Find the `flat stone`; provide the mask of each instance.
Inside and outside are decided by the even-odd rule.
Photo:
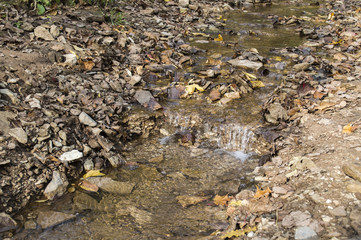
[[[20,127],[16,128],[13,128],[8,131],[9,135],[13,137],[19,142],[23,144],[26,144],[28,140],[28,138],[27,133]]]
[[[1,213],[0,214],[0,232],[4,232],[12,230],[17,228],[17,224],[15,220],[14,220],[7,214],[3,212]]]
[[[79,159],[83,157],[83,153],[77,150],[71,150],[73,151],[66,152],[62,154],[59,158],[62,162],[69,162]]]
[[[260,62],[255,62],[247,60],[233,59],[231,60],[229,60],[228,63],[230,63],[232,66],[244,68],[247,69],[258,70],[264,65]]]
[[[272,191],[277,194],[286,194],[288,192],[287,189],[280,187],[276,186],[272,188]]]
[[[137,101],[145,107],[151,110],[157,110],[162,108],[162,107],[155,99],[149,91],[139,90],[139,92],[138,90],[134,96],[134,97]]]
[[[51,33],[48,30],[41,26],[39,26],[34,29],[34,35],[39,38],[42,39],[46,40],[47,41],[51,41],[55,40]]]
[[[347,216],[347,214],[345,208],[343,206],[339,206],[337,207],[329,210],[332,215],[335,216],[339,217],[343,217]]]
[[[360,165],[352,164],[346,164],[342,166],[342,169],[345,174],[361,182],[361,167]]]
[[[89,116],[89,115],[84,112],[81,112],[79,116],[79,121],[83,124],[91,127],[95,127],[97,124],[98,123]]]
[[[309,227],[299,227],[296,229],[295,236],[295,240],[318,240],[319,238],[314,230]]]
[[[135,183],[129,182],[122,182],[116,181],[108,177],[91,177],[86,179],[91,183],[96,185],[103,190],[112,193],[126,195],[131,193],[135,185]]]
[[[34,220],[29,220],[24,223],[24,228],[27,230],[35,230],[37,228],[37,224],[36,223]]]
[[[64,182],[63,179],[62,179],[60,174],[58,171],[54,171],[53,174],[52,179],[45,189],[44,191],[44,195],[48,200],[52,200],[56,196],[60,197],[61,196],[65,193],[68,185],[68,182],[64,176]]]
[[[351,184],[347,185],[347,186],[346,188],[348,192],[357,193],[361,193],[361,184],[357,184],[359,183],[355,184]]]
[[[72,214],[68,214],[60,212],[50,211],[46,211],[44,212],[40,212],[38,215],[37,222],[43,230],[60,224],[65,222],[76,218],[76,215]]]

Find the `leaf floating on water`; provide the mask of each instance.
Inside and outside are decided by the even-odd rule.
[[[213,39],[216,41],[223,41],[223,38],[221,34],[219,34],[217,38]]]
[[[227,195],[224,196],[216,195],[213,200],[216,205],[220,205],[223,206],[227,204],[232,198]]]
[[[85,174],[83,176],[84,179],[91,177],[104,176],[105,174],[100,172],[100,170],[91,170],[89,171]]]
[[[252,85],[253,88],[258,88],[265,87],[264,83],[261,81],[255,80],[257,81],[250,81]]]
[[[198,91],[202,92],[205,90],[197,84],[194,84],[186,86],[186,90],[188,94],[192,94],[196,91],[194,90],[198,90]]]
[[[256,186],[257,190],[257,191],[254,196],[254,198],[257,198],[255,199],[262,197],[262,196],[266,196],[270,193],[272,193],[272,192],[268,186],[266,190],[262,190],[258,188],[260,187]]]
[[[255,232],[257,230],[256,226],[252,227],[249,227],[245,229],[242,230],[242,229],[232,231],[223,235],[224,236],[221,236],[222,239],[235,237],[239,237],[244,235],[250,232]]]
[[[98,192],[99,189],[98,186],[95,185],[89,182],[90,181],[83,180],[83,181],[79,183],[79,187],[87,191],[94,192]]]

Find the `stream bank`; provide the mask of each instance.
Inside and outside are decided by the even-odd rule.
[[[197,203],[199,200],[200,206],[208,210],[209,215],[203,216],[207,211],[199,211],[197,215],[192,210],[197,209],[198,205],[186,206],[185,211],[189,211],[188,219],[190,219],[190,224],[186,224],[187,227],[194,225],[195,229],[182,228],[182,221],[178,224],[180,227],[178,229],[171,229],[170,233],[167,233],[168,227],[159,233],[158,237],[167,238],[179,237],[180,239],[190,238],[197,229],[206,229],[199,236],[204,235],[207,236],[218,229],[221,231],[217,233],[221,237],[230,232],[231,236],[241,235],[241,230],[234,232],[234,230],[249,228],[247,235],[254,238],[292,238],[296,231],[305,230],[313,234],[314,232],[326,239],[329,237],[349,237],[356,235],[357,227],[358,226],[357,211],[358,200],[354,198],[358,195],[346,194],[347,199],[352,199],[346,206],[342,200],[342,182],[346,177],[342,173],[335,171],[340,181],[339,185],[336,185],[335,192],[341,194],[339,197],[334,192],[331,196],[322,195],[329,192],[327,191],[320,193],[318,188],[307,189],[307,186],[312,186],[321,179],[325,181],[323,184],[326,186],[334,182],[334,179],[323,176],[330,173],[324,170],[317,171],[312,163],[314,161],[318,168],[329,169],[332,173],[335,162],[327,162],[326,166],[324,166],[320,155],[339,151],[340,157],[346,151],[351,161],[357,153],[357,143],[354,143],[358,133],[357,129],[354,129],[353,136],[349,137],[349,141],[352,141],[352,149],[356,151],[354,154],[349,149],[336,149],[338,142],[335,142],[335,148],[321,153],[316,147],[323,137],[330,137],[324,130],[329,127],[332,134],[332,127],[336,128],[334,125],[341,124],[344,125],[344,120],[353,123],[357,127],[357,119],[353,119],[353,115],[358,112],[349,112],[350,107],[353,111],[357,111],[357,82],[353,79],[348,80],[347,77],[337,76],[339,82],[330,80],[330,73],[336,74],[329,69],[330,62],[321,62],[316,60],[323,58],[318,49],[322,48],[327,55],[331,48],[330,46],[322,48],[323,45],[334,45],[334,50],[337,53],[337,46],[345,42],[340,42],[336,44],[340,39],[331,39],[331,42],[317,43],[317,38],[324,39],[322,34],[328,35],[321,31],[327,29],[327,24],[324,29],[310,28],[303,33],[309,33],[309,39],[315,39],[308,42],[300,48],[279,49],[279,56],[291,60],[289,64],[297,63],[298,66],[293,68],[296,71],[290,71],[283,85],[275,91],[275,96],[265,103],[265,119],[275,124],[281,123],[278,128],[270,129],[266,135],[271,139],[271,142],[276,141],[276,149],[279,155],[266,160],[273,160],[258,168],[252,174],[248,174],[253,177],[242,177],[243,172],[251,173],[251,170],[241,169],[239,165],[229,165],[230,173],[220,172],[215,177],[225,177],[219,180],[224,181],[224,186],[211,184],[208,187],[206,182],[210,179],[209,176],[204,176],[202,165],[196,165],[208,161],[209,158],[219,159],[219,153],[207,153],[207,149],[202,148],[200,139],[212,139],[212,134],[204,134],[207,133],[206,129],[198,132],[182,132],[181,128],[178,136],[167,143],[168,145],[162,149],[158,142],[149,140],[149,145],[145,145],[145,151],[140,148],[140,152],[144,152],[145,156],[140,159],[139,156],[132,156],[132,152],[135,151],[141,144],[137,144],[137,142],[127,143],[130,140],[140,136],[145,138],[159,131],[167,135],[167,130],[171,137],[173,132],[158,124],[158,121],[164,121],[162,114],[149,115],[145,110],[137,111],[137,114],[129,114],[132,109],[132,103],[136,103],[133,97],[138,89],[137,84],[147,91],[151,89],[152,95],[161,99],[166,89],[169,95],[169,86],[163,89],[162,82],[160,81],[169,78],[173,80],[178,78],[178,73],[169,66],[165,70],[160,68],[161,64],[154,64],[154,62],[162,63],[166,65],[175,59],[190,61],[190,59],[182,58],[195,52],[201,52],[201,45],[198,50],[189,45],[176,48],[182,55],[172,55],[169,52],[159,52],[159,45],[154,43],[161,42],[161,43],[175,37],[162,32],[159,35],[149,34],[152,32],[144,34],[149,43],[144,42],[140,49],[135,46],[129,46],[129,57],[116,52],[116,62],[114,62],[114,53],[103,51],[99,58],[97,51],[99,51],[99,45],[104,44],[106,47],[109,41],[111,46],[116,43],[106,36],[109,36],[106,30],[98,41],[95,39],[90,40],[90,44],[96,52],[91,61],[87,55],[88,62],[94,62],[94,72],[86,70],[86,64],[81,65],[74,68],[82,67],[85,73],[79,74],[79,77],[70,76],[64,79],[63,75],[53,71],[40,74],[37,77],[46,76],[46,84],[55,77],[55,83],[62,87],[63,94],[58,94],[51,91],[51,85],[48,85],[49,97],[43,99],[31,92],[27,103],[35,109],[30,112],[33,116],[26,115],[26,117],[34,117],[25,122],[17,119],[15,115],[10,128],[18,127],[26,124],[26,134],[33,133],[37,134],[37,142],[47,141],[49,132],[51,136],[55,135],[59,139],[43,145],[39,145],[36,148],[25,140],[24,133],[18,128],[19,134],[14,130],[11,136],[17,141],[7,142],[8,140],[5,136],[4,141],[6,144],[5,152],[7,159],[10,159],[11,147],[15,145],[14,152],[20,149],[16,146],[22,141],[29,145],[33,155],[30,164],[24,160],[24,167],[28,166],[25,176],[19,175],[17,170],[13,170],[14,177],[18,175],[19,181],[24,181],[24,177],[31,176],[39,173],[36,171],[37,164],[41,166],[46,164],[48,167],[46,172],[49,175],[42,186],[38,187],[40,190],[45,188],[46,182],[55,177],[51,174],[55,169],[61,172],[61,178],[65,179],[63,173],[67,172],[67,179],[78,179],[81,172],[78,170],[87,165],[78,164],[77,162],[64,165],[51,158],[45,158],[40,154],[56,152],[59,150],[48,144],[53,144],[61,150],[55,157],[60,158],[61,152],[71,152],[75,146],[81,147],[83,154],[91,158],[95,168],[103,168],[104,164],[125,165],[118,176],[108,173],[113,179],[119,179],[121,182],[137,181],[131,178],[136,176],[143,176],[143,178],[150,179],[149,186],[145,184],[144,189],[154,188],[154,191],[158,190],[154,187],[154,181],[163,179],[166,181],[176,181],[169,184],[172,186],[179,182],[197,179],[196,182],[202,182],[202,179],[206,180],[204,184],[207,187],[205,189],[192,190],[193,188],[188,186],[185,192],[176,193],[176,196],[192,196],[198,197],[191,200]],[[131,205],[129,201],[119,201],[119,197],[109,198],[104,204],[98,198],[90,198],[77,189],[76,194],[81,195],[79,199],[85,198],[85,209],[94,207],[95,212],[111,212],[118,209],[116,217],[104,217],[102,214],[87,215],[84,218],[81,214],[75,224],[79,224],[80,229],[83,226],[83,221],[89,226],[93,224],[98,227],[96,232],[88,231],[89,236],[105,237],[110,232],[107,230],[122,226],[126,237],[147,238],[143,230],[133,227],[139,224],[147,224],[147,219],[152,219],[148,211],[157,207],[143,203],[144,206],[140,207],[121,207]],[[177,160],[176,154],[172,155],[172,147],[179,148],[179,138],[184,146],[183,151],[190,151],[191,156],[184,157],[184,159],[196,159],[196,161],[188,168],[175,169],[177,171],[169,172],[169,166],[166,166],[167,163],[172,163],[164,160],[172,159]],[[225,101],[230,101],[228,96],[232,96],[233,92],[240,92],[242,86],[246,88],[245,94],[251,91],[255,93],[262,90],[255,90],[249,85],[244,73],[238,72],[235,79],[245,79],[245,82],[235,84],[231,82],[222,83],[218,89],[221,92],[226,89],[222,94],[228,94]],[[45,126],[44,122],[34,122],[33,125],[29,124],[32,119],[36,119],[36,114],[39,114],[36,107],[40,101],[41,107],[48,106],[46,101],[57,105],[50,113],[44,110],[41,111],[49,117],[50,126]],[[34,220],[40,217],[30,213],[21,221],[21,216],[17,219],[19,222],[26,220],[26,227],[30,232],[22,232],[19,236],[21,238],[21,234],[39,234],[39,229]],[[189,83],[189,80],[202,74],[208,76],[202,79],[212,78],[218,71],[223,69],[211,68],[212,71],[204,71],[210,68],[197,70],[198,72],[190,71],[190,74],[181,75],[180,80],[186,80]],[[182,119],[188,124],[194,122],[197,131],[199,127],[195,117],[187,118],[188,115],[181,111],[178,118],[176,114],[165,119],[170,119],[170,124],[178,124],[182,128]],[[220,196],[225,196],[227,193],[234,196],[234,199],[227,199],[228,207],[226,215],[218,213],[219,208],[225,208],[221,206],[217,207],[212,198],[219,194]],[[167,8],[163,6],[164,3],[159,3],[159,9],[154,11],[154,5],[133,6],[142,9],[143,12],[138,11],[146,17],[148,14],[158,14],[162,17]],[[227,143],[233,143],[234,138],[242,140],[242,134],[231,134],[230,139],[205,142],[207,148],[213,149],[220,146],[227,146]],[[273,192],[271,196],[265,191],[266,197],[254,198],[255,187],[247,188],[254,184],[249,185],[250,179],[255,179],[258,183],[258,186],[265,190],[269,186]],[[21,96],[23,96],[15,84],[23,79],[19,77],[21,70],[8,69],[9,74],[16,74],[19,79],[7,78],[7,84],[11,84],[12,90]],[[295,17],[277,17],[277,22],[282,28],[282,24],[295,22],[307,25],[307,20]],[[150,74],[143,74],[142,68],[125,68],[123,73],[115,67],[124,62],[130,66],[135,64],[141,65],[141,61],[145,61],[145,69],[150,70]],[[106,69],[111,61],[113,71],[120,71],[123,81],[114,78],[114,75],[108,75],[103,72],[100,74],[96,67]],[[209,26],[222,27],[222,21],[226,20],[215,21],[214,19],[219,18],[219,12],[216,9],[212,20],[212,11],[199,13],[201,16],[211,14]],[[322,113],[332,110],[336,116],[332,116],[332,121],[314,118],[312,113],[320,111]],[[75,217],[73,209],[64,209],[64,206],[56,206],[56,201],[54,205],[50,205],[48,211],[69,211],[66,216],[73,220]],[[256,59],[256,61],[262,62],[262,55],[253,51],[242,51],[238,54],[249,59]],[[63,235],[65,230],[69,229],[67,224],[55,227],[50,231],[40,232],[46,239],[47,234],[58,233]],[[340,103],[331,102],[327,98],[325,103],[319,104],[326,97],[324,93],[331,94],[341,98],[351,99],[346,104],[340,100]],[[159,104],[166,108],[163,102],[149,99],[145,102],[143,100],[136,100],[148,107],[157,108]],[[194,95],[190,96],[190,101],[207,103],[208,100],[202,98],[202,94],[198,93],[199,89],[196,89]],[[162,168],[146,166],[151,155],[154,162],[164,162],[165,165]],[[250,105],[250,112],[254,111],[254,113],[245,115],[254,115],[254,119],[260,116],[261,105],[258,105],[258,111],[253,108],[257,108],[257,104]],[[204,44],[204,41],[213,42],[217,34],[205,36],[206,39],[193,39],[200,44]],[[124,43],[132,45],[130,40],[126,37],[117,36],[117,43],[120,47]],[[231,164],[235,162],[234,156],[223,152],[220,159],[224,159],[227,164],[227,158]],[[299,81],[299,79],[308,80],[314,78],[323,84],[331,83],[322,89],[318,89],[318,82]],[[72,41],[78,41],[71,29],[65,30],[69,34],[65,36]],[[337,22],[337,18],[332,15],[329,20],[325,17],[318,20],[322,22],[322,19],[327,23]],[[343,69],[344,64],[335,65],[338,73],[346,74],[347,70]],[[133,29],[127,30],[130,38],[142,41],[143,38],[137,39]],[[11,63],[13,53],[7,52],[7,49],[2,51],[5,57],[8,57],[9,63]],[[156,50],[152,52],[150,50],[147,54],[142,53],[142,48],[153,47]],[[303,126],[311,130],[308,136],[302,134],[301,130]],[[328,206],[326,211],[331,211],[332,216],[320,215],[318,212],[325,212],[325,209],[322,208]],[[66,23],[80,13],[67,14],[68,18],[64,20]],[[266,150],[265,152],[259,152],[261,154],[269,152],[270,145],[263,146],[259,144],[255,145],[262,146],[260,149]],[[351,33],[348,30],[345,36],[351,35],[350,42],[358,40],[355,39],[356,35]],[[198,81],[192,83],[197,84],[203,88],[207,84],[207,81]],[[88,115],[82,114],[81,111],[76,111],[77,107],[72,104],[77,103],[82,104],[80,109]],[[43,126],[44,131],[38,133],[35,127],[33,130],[32,126]],[[64,111],[66,119],[52,115]],[[107,228],[102,232],[99,226],[101,226],[101,221],[105,221]],[[343,142],[345,140],[341,134],[337,135],[337,131],[333,133],[339,139],[338,141]],[[179,95],[179,84],[170,87]],[[226,106],[230,106],[226,113],[232,112],[234,100]],[[319,133],[312,128],[320,121],[319,125],[321,130]],[[159,199],[176,203],[174,197],[170,200],[164,196]],[[210,222],[203,222],[204,219],[220,221],[218,225]],[[355,95],[353,98],[344,92],[351,89]],[[274,88],[271,81],[265,81],[271,91]],[[187,19],[188,14],[180,15],[190,22],[194,21],[194,18]],[[74,74],[71,65],[69,67],[70,70],[65,71],[68,75]],[[303,142],[310,142],[310,147],[306,151]],[[119,121],[119,115],[126,113],[128,116]],[[314,52],[316,57],[308,58],[301,55],[309,55]],[[25,194],[24,206],[29,200],[29,194]],[[343,78],[351,82],[350,85],[341,83]],[[233,74],[232,72],[220,73],[222,77]],[[238,194],[239,186],[244,186],[247,189],[242,191]],[[252,170],[257,165],[257,158],[250,167]],[[321,159],[318,164],[315,159],[305,160],[304,157]],[[20,194],[22,197],[23,191],[16,190],[13,195]],[[212,9],[210,5],[199,7],[203,9]],[[255,102],[259,103],[266,98],[262,96]],[[229,40],[230,47],[236,46],[236,43]],[[10,201],[9,203],[18,208],[19,204]],[[224,95],[218,96],[212,101],[218,101]],[[228,146],[229,148],[239,148],[242,145]],[[333,29],[329,34],[332,36],[333,30],[337,35],[340,32]],[[174,216],[174,219],[182,220],[181,218],[185,216]],[[341,113],[343,117],[336,114],[343,109],[346,111]],[[139,186],[134,191],[145,191]],[[352,45],[355,49],[351,50],[357,52],[357,44]],[[97,122],[101,122],[100,127],[95,124],[93,118]],[[6,210],[9,213],[14,212],[7,206]],[[6,45],[11,47],[11,41],[7,40]],[[344,57],[338,56],[345,63],[347,61]],[[223,129],[230,129],[229,125],[224,125]],[[71,134],[65,130],[75,131],[75,134]],[[238,180],[232,185],[235,175]],[[6,187],[4,193],[9,194],[10,192]],[[16,98],[13,98],[13,104],[17,104]],[[294,159],[293,156],[299,155],[301,158]],[[194,216],[201,215],[202,217],[199,220]],[[59,132],[62,130],[65,132],[66,140],[64,140],[64,133]],[[333,213],[331,210],[338,209],[340,211]],[[177,5],[171,5],[175,3],[169,3],[169,8]],[[199,59],[205,61],[201,53]],[[72,94],[72,86],[77,86]],[[89,149],[88,155],[85,154],[84,150]],[[171,192],[175,190],[171,188],[166,191]],[[112,106],[111,109],[104,107],[110,105]],[[162,21],[154,20],[162,25]],[[136,163],[128,160],[136,159]],[[282,229],[280,230],[274,227],[276,225]],[[250,100],[246,95],[243,99]],[[76,99],[78,91],[81,94]],[[32,190],[34,195],[38,190]],[[192,10],[196,7],[188,6]],[[7,96],[11,97],[12,95],[8,92]],[[222,114],[215,113],[222,118]],[[325,118],[330,119],[331,117],[326,115]],[[199,133],[204,136],[197,136],[196,134]],[[349,116],[349,119],[345,119],[344,116]],[[329,146],[325,146],[324,149],[329,149]],[[160,200],[151,200],[154,203]],[[213,219],[210,216],[219,216]],[[258,225],[255,231],[253,226]],[[71,239],[71,230],[68,234]],[[214,3],[217,8],[219,3]],[[82,142],[85,141],[85,147],[83,146]],[[145,77],[139,80],[139,76]],[[285,176],[285,173],[293,173]],[[63,199],[72,202],[71,199]],[[19,158],[11,160],[18,161]],[[52,57],[54,54],[47,54]],[[38,138],[45,137],[45,140]],[[116,153],[121,152],[122,156]],[[182,159],[175,162],[182,162]],[[67,51],[65,47],[62,51]],[[283,65],[282,61],[278,65]],[[211,65],[222,65],[220,64],[211,64]],[[33,71],[37,71],[35,66]],[[29,111],[29,107],[24,109]],[[320,67],[323,71],[319,72]],[[96,150],[90,151],[89,148]],[[182,142],[183,136],[186,136]],[[103,31],[104,25],[101,26]],[[66,195],[65,198],[72,194]],[[174,16],[178,16],[176,12]],[[275,16],[271,16],[273,20]],[[7,119],[11,119],[11,115]],[[178,119],[176,123],[174,119]],[[72,126],[76,126],[75,130]],[[341,158],[345,162],[344,157]],[[294,170],[298,170],[295,174]],[[297,77],[294,72],[297,72]],[[147,196],[140,199],[145,199]],[[198,224],[191,221],[196,221]],[[117,238],[117,235],[112,236]],[[234,119],[228,121],[232,122]],[[163,234],[169,234],[169,235],[162,235]]]

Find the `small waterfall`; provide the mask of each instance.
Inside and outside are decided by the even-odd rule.
[[[183,131],[192,129],[196,129],[198,134],[200,133],[206,140],[212,143],[217,148],[224,149],[230,151],[235,151],[245,153],[247,153],[249,149],[249,145],[253,138],[254,134],[250,127],[235,123],[222,123],[215,118],[211,119],[207,119],[203,118],[197,113],[192,114],[180,112],[166,112],[167,121],[172,127],[176,127],[178,131]]]

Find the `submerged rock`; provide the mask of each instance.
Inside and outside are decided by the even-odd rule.
[[[44,212],[40,212],[38,216],[37,222],[43,230],[60,224],[73,219],[76,218],[76,215],[72,214],[68,214],[60,212],[50,211],[46,211]]]
[[[103,190],[112,193],[120,194],[125,195],[130,194],[135,186],[135,183],[129,182],[122,182],[116,181],[108,177],[91,177],[86,179],[91,183],[96,185]]]

